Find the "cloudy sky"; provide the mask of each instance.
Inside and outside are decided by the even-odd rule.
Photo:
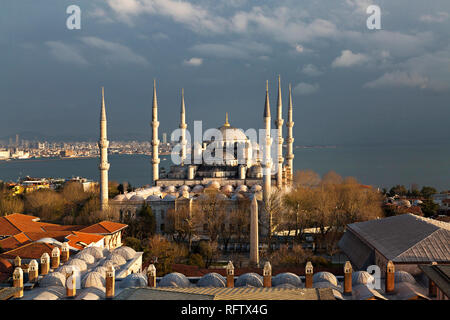
[[[150,117],[153,78],[157,79],[161,132],[169,132],[178,126],[181,87],[185,88],[188,127],[196,120],[204,120],[204,128],[221,126],[227,110],[232,126],[246,128],[262,128],[265,88],[265,80],[269,80],[272,111],[275,115],[276,87],[277,74],[281,75],[285,115],[288,84],[292,82],[296,144],[372,145],[383,143],[404,144],[447,143],[450,133],[450,3],[446,0],[343,0],[339,1],[257,0],[70,0],[3,0],[0,5],[0,107],[0,137],[26,132],[32,132],[49,136],[97,139],[101,86],[105,86],[110,139],[150,138]],[[68,30],[66,8],[73,3],[81,7],[81,30]],[[366,8],[373,3],[381,8],[381,30],[368,30]]]

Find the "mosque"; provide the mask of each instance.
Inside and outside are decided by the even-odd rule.
[[[158,122],[158,103],[155,80],[153,89],[152,120],[150,124],[152,129],[152,169],[153,175],[150,187],[141,188],[134,191],[119,195],[108,201],[108,175],[109,165],[107,157],[108,139],[107,141],[105,103],[103,90],[102,95],[99,148],[100,152],[100,175],[101,207],[104,211],[107,207],[119,210],[121,217],[125,215],[133,216],[135,212],[145,204],[151,207],[157,222],[157,232],[163,233],[165,217],[169,209],[176,207],[177,203],[185,201],[191,203],[200,197],[206,190],[215,189],[230,207],[236,206],[237,200],[245,198],[251,200],[254,196],[260,205],[268,200],[272,192],[284,192],[290,188],[293,178],[293,125],[293,110],[291,86],[289,84],[288,107],[286,126],[287,136],[283,140],[283,130],[281,80],[278,76],[278,91],[275,129],[271,130],[271,115],[268,80],[266,84],[265,103],[263,113],[263,133],[259,144],[242,130],[230,125],[227,112],[225,123],[216,130],[218,134],[210,139],[194,142],[192,148],[186,138],[186,107],[184,99],[184,90],[182,90],[181,99],[178,153],[179,163],[171,166],[167,173],[160,169]],[[286,154],[283,158],[283,144],[286,140]],[[273,160],[270,151],[276,155]]]

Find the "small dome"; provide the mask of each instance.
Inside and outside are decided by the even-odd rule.
[[[61,273],[65,275],[66,275],[70,274],[76,270],[76,267],[72,266],[74,265],[69,265],[65,264],[57,269],[57,272]]]
[[[95,262],[95,258],[91,254],[87,253],[84,252],[84,250],[75,256],[78,259],[84,260],[87,264],[93,264]]]
[[[313,275],[313,281],[314,283],[323,282],[328,282],[335,286],[337,286],[338,283],[336,278],[332,273],[328,272],[318,272]]]
[[[217,273],[208,273],[200,278],[197,284],[197,286],[202,287],[225,287],[226,285],[226,278],[221,275]]]
[[[125,193],[125,196],[129,199],[133,197],[135,194],[136,196],[136,192],[128,192],[130,193]]]
[[[115,196],[113,200],[118,201],[124,201],[128,200],[128,199],[125,194],[120,194],[116,196],[116,198]]]
[[[236,287],[262,287],[263,285],[263,278],[259,274],[253,273],[246,273],[238,277],[235,284]]]
[[[66,293],[64,288],[60,286],[48,286],[50,287],[40,288],[38,287],[33,289],[29,294],[30,295],[26,295],[21,299],[28,300],[43,300],[47,301],[52,300],[58,300],[64,298],[64,297]]]
[[[175,186],[171,185],[172,186],[167,186],[164,190],[165,193],[175,193],[177,191]]]
[[[399,270],[400,271],[395,271],[395,275],[394,273],[395,279],[395,283],[406,282],[413,284],[417,283],[416,282],[413,276],[409,273],[408,272]]]
[[[128,275],[122,280],[119,283],[120,288],[140,287],[146,287],[148,283],[147,281],[147,277],[143,274],[139,273],[133,273]]]
[[[163,201],[172,201],[176,200],[177,196],[176,195],[168,194],[163,198]]]
[[[278,274],[272,278],[272,285],[275,287],[279,287],[277,286],[288,284],[294,287],[301,287],[302,282],[300,277],[295,274],[287,272],[288,273],[282,273]]]
[[[144,201],[144,198],[140,195],[135,195],[133,196],[128,200],[133,201]]]
[[[101,289],[105,288],[106,284],[105,276],[103,276],[99,273],[94,271],[86,274],[83,278],[81,282],[83,288],[88,288],[92,287]]]
[[[78,271],[83,271],[87,270],[87,265],[85,261],[81,259],[75,258],[71,259],[67,264],[68,265],[75,266],[80,270]]]
[[[234,193],[231,198],[231,200],[243,200],[247,198],[242,194],[240,193]]]
[[[216,190],[220,189],[220,183],[217,181],[212,181],[208,183],[207,186],[209,188],[218,189]]]
[[[160,201],[161,199],[161,197],[157,195],[149,195],[146,199],[146,201]]]
[[[128,260],[132,259],[136,255],[136,251],[133,249],[127,246],[121,246],[113,251],[113,254],[117,254],[121,256],[126,260]]]
[[[372,283],[373,283],[374,279],[375,278],[366,271],[357,271],[352,273],[352,285],[364,284],[365,285]]]
[[[101,288],[89,287],[90,288],[86,288],[78,293],[77,291],[77,299],[82,300],[100,300],[104,299],[105,295],[105,288]]]
[[[190,187],[186,185],[182,185],[179,189],[179,192],[181,192],[185,191],[190,192]]]
[[[262,187],[258,184],[256,184],[252,186],[251,189],[252,192],[257,192],[262,191]]]
[[[248,192],[248,187],[245,185],[239,185],[236,189],[235,191],[238,192]]]
[[[192,192],[196,193],[200,193],[203,192],[204,188],[202,185],[197,185],[193,187]]]
[[[106,266],[97,266],[93,271],[98,273],[102,275],[105,279],[106,276],[107,268]]]
[[[109,255],[107,259],[104,263],[103,265],[107,265],[106,264],[109,260],[113,265],[114,267],[119,266],[126,264],[126,260],[121,255],[114,253],[113,253]]]
[[[158,285],[158,286],[163,287],[178,287],[182,288],[185,287],[189,287],[191,286],[190,282],[187,278],[187,277],[182,274],[177,272],[173,272],[164,276],[160,281]]]
[[[54,272],[50,273],[45,276],[40,280],[39,285],[41,287],[60,286],[65,287],[65,284],[66,278],[65,274],[58,272]]]
[[[100,259],[104,257],[104,253],[106,249],[100,247],[92,246],[91,247],[87,247],[80,252],[88,254],[92,256],[96,259]]]
[[[227,193],[231,193],[235,190],[234,189],[232,185],[224,185],[221,189],[222,192]]]
[[[216,199],[219,200],[228,200],[228,197],[223,193],[219,193],[216,195]]]

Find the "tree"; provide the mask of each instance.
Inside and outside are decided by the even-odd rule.
[[[55,191],[48,189],[43,189],[25,194],[25,202],[24,211],[32,215],[38,216],[44,220],[53,221],[59,221],[62,217],[64,213],[65,209],[65,203],[64,199],[61,194]]]
[[[145,260],[156,258],[157,260],[155,266],[159,275],[162,276],[172,271],[172,264],[183,261],[187,256],[187,251],[184,247],[173,242],[168,241],[167,239],[160,235],[155,235],[148,240],[148,245],[144,250]]]
[[[399,195],[400,196],[405,196],[408,192],[408,191],[405,186],[401,185],[396,185],[390,189],[389,194],[391,196]]]
[[[439,209],[439,205],[432,200],[430,199],[425,199],[422,204],[420,204],[421,209],[425,217],[431,217],[437,214],[437,213]]]
[[[24,204],[20,197],[16,196],[4,196],[0,195],[0,216],[2,216],[14,213],[23,213],[24,211]]]
[[[168,210],[165,219],[165,232],[172,235],[173,239],[178,243],[185,241],[189,242],[188,243],[188,249],[191,253],[192,242],[193,238],[197,235],[200,229],[201,225],[201,220],[197,210],[191,210],[190,205],[190,200],[182,200],[177,202],[175,208]]]
[[[156,219],[154,215],[150,206],[145,203],[136,213],[135,217],[130,216],[126,216],[122,219],[124,223],[128,225],[127,232],[128,236],[136,238],[140,240],[152,237],[156,231]]]
[[[420,192],[423,197],[427,199],[431,199],[433,194],[436,194],[437,192],[438,191],[434,188],[429,186],[423,186]]]

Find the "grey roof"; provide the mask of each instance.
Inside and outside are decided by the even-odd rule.
[[[362,239],[370,246],[378,251],[388,259],[398,263],[429,262],[433,261],[440,262],[450,261],[450,223],[435,220],[421,217],[411,214],[405,214],[397,216],[350,224],[347,227],[350,231]],[[349,251],[344,240],[339,244],[346,253]]]
[[[355,285],[352,289],[352,294],[355,300],[367,300],[371,299],[380,300],[389,300],[386,298],[376,290],[370,288],[363,284]]]
[[[358,238],[354,233],[346,231],[340,240],[338,245],[346,254],[350,258],[352,265],[358,269],[366,269],[369,265],[373,264],[374,258],[374,251]]]
[[[425,273],[428,278],[432,280],[441,291],[448,297],[450,297],[450,265],[419,265],[419,268]]]

